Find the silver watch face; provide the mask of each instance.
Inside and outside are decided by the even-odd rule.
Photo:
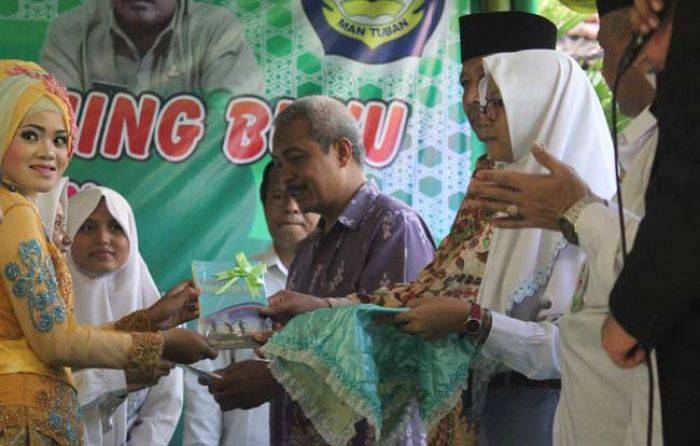
[[[574,224],[567,219],[563,216],[560,216],[557,221],[557,224],[565,239],[573,244],[578,245],[578,237],[576,233]]]

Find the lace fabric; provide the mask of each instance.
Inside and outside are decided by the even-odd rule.
[[[284,330],[274,336],[262,350],[273,362],[270,367],[273,374],[302,408],[315,427],[329,444],[345,445],[355,434],[354,424],[365,418],[374,429],[379,444],[391,444],[399,435],[406,422],[410,406],[415,400],[425,426],[432,427],[456,405],[462,391],[466,386],[470,361],[475,351],[470,342],[452,337],[433,343],[402,333],[390,325],[376,325],[373,320],[376,315],[398,313],[406,309],[384,308],[373,305],[358,305],[319,310],[296,317],[290,321]]]

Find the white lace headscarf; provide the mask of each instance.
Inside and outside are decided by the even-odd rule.
[[[512,53],[504,53],[485,57],[483,63],[485,72],[484,85],[491,78],[500,90],[508,123],[514,159],[504,168],[526,173],[548,173],[530,153],[535,142],[540,142],[550,154],[572,167],[598,196],[610,198],[615,188],[613,147],[604,114],[597,96],[584,72],[572,58],[552,50],[528,50]],[[576,247],[569,246],[559,231],[536,229],[494,229],[484,276],[477,300],[485,308],[523,320],[535,320],[541,310],[546,309],[551,316],[568,312],[584,257]],[[473,378],[471,416],[480,414],[484,405],[489,380],[493,374],[503,370],[505,366],[479,355],[473,363]]]
[[[519,52],[498,54],[486,57],[483,61],[486,79],[492,79],[500,90],[507,118],[514,160],[505,168],[528,173],[547,173],[530,152],[534,144],[539,141],[550,154],[572,167],[598,196],[610,197],[615,189],[613,147],[605,117],[598,98],[586,75],[574,60],[564,54],[551,50],[528,50]],[[552,274],[552,258],[565,245],[561,232],[539,229],[495,229],[493,235],[483,282],[480,288],[478,300],[482,306],[501,313],[509,313],[514,305],[539,293],[544,294],[538,297],[544,302],[571,298],[579,271],[578,265],[573,265],[567,270]]]

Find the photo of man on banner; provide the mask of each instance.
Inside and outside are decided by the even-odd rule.
[[[190,0],[156,0],[149,2],[139,2],[132,0],[86,0],[83,4],[59,15],[50,25],[42,52],[41,64],[70,88],[83,92],[93,89],[103,90],[122,89],[136,95],[148,91],[166,97],[179,92],[191,92],[206,94],[222,89],[233,95],[261,93],[264,82],[264,75],[245,39],[244,30],[232,12],[221,6],[201,3]]]

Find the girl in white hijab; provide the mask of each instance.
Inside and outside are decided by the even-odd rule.
[[[152,305],[160,298],[160,294],[138,249],[138,240],[134,215],[127,201],[115,191],[102,187],[95,187],[81,191],[69,199],[68,233],[75,240],[68,257],[75,292],[75,312],[77,320],[84,324],[101,325]],[[178,423],[183,401],[183,382],[182,371],[176,368],[152,387],[139,390],[126,382],[124,373],[117,370],[89,369],[76,372],[75,377],[80,403],[84,411],[87,445],[167,445]],[[95,235],[94,242],[81,243],[81,234],[97,233],[98,213],[104,214],[104,206],[111,217],[107,224],[117,235],[104,240]],[[85,259],[94,258],[96,249],[114,253],[116,268],[96,268],[89,266]],[[121,249],[124,260],[119,261]]]

